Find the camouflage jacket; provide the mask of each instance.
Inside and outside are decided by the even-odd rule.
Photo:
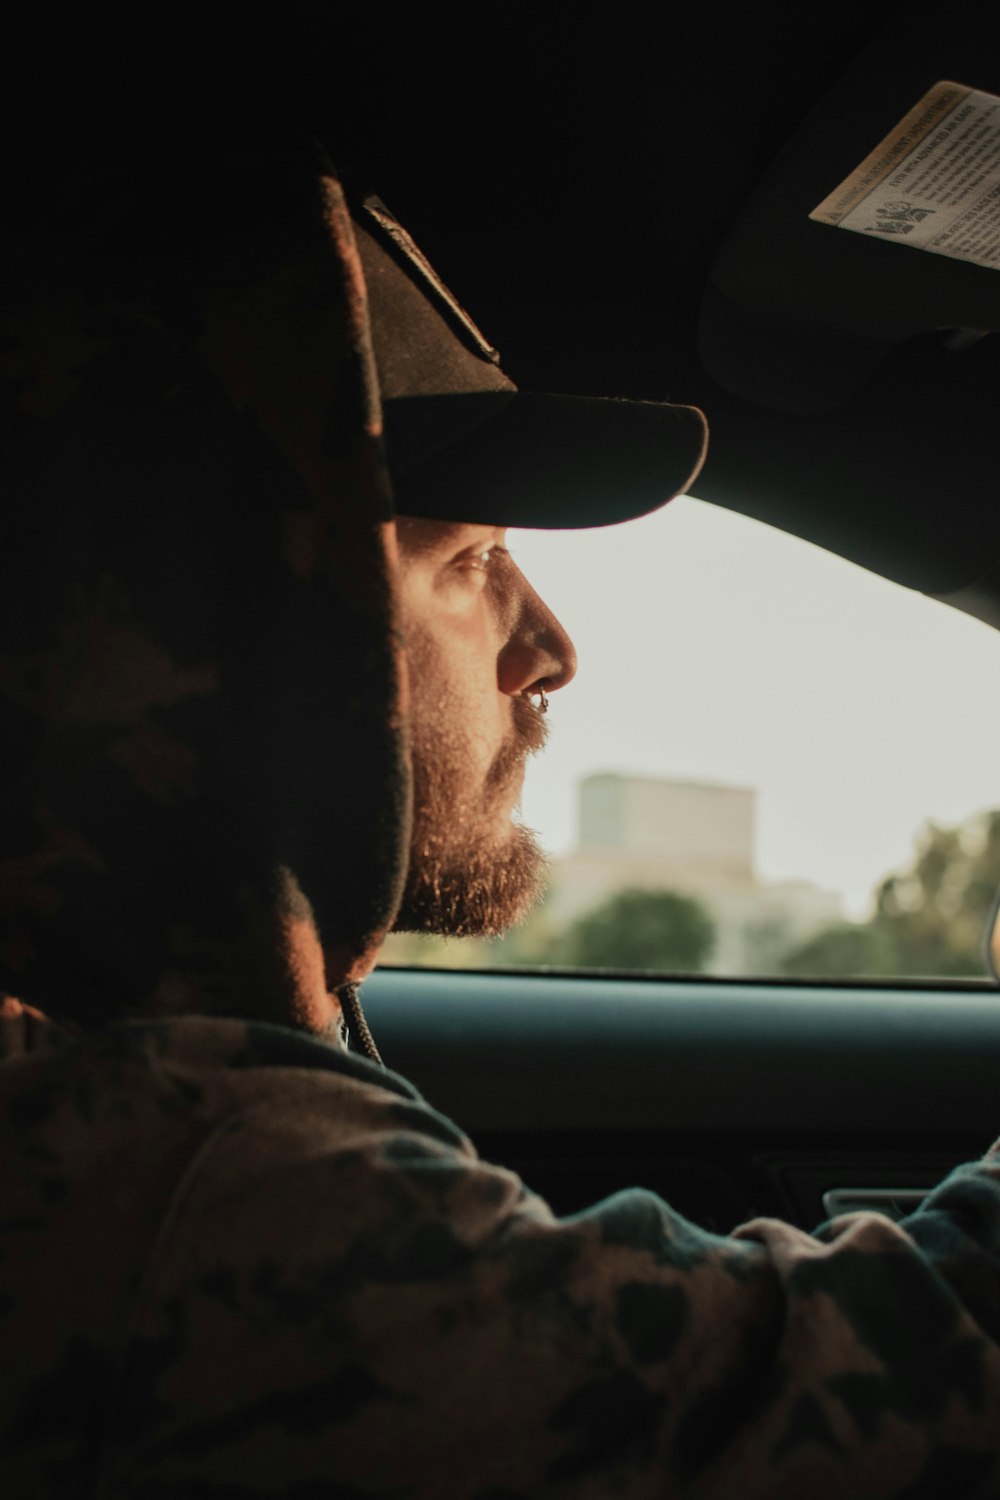
[[[850,1214],[810,1236],[782,1223],[757,1219],[724,1239],[690,1225],[654,1195],[635,1188],[561,1221],[509,1171],[480,1162],[468,1140],[400,1078],[335,1046],[288,1028],[213,1016],[120,1022],[74,1037],[9,1001],[3,1021],[0,1306],[7,1352],[0,1392],[0,1494],[57,1497],[405,1496],[417,1500],[511,1500],[520,1496],[625,1497],[951,1497],[1000,1495],[1000,1155],[958,1169],[903,1226],[875,1214]]]

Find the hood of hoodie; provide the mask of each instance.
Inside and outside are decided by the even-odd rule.
[[[410,831],[404,664],[396,623],[394,531],[363,280],[341,187],[323,152],[313,147],[53,172],[13,237],[2,286],[0,364],[5,418],[0,607],[0,989],[41,1011],[79,1023],[216,1008],[326,1033],[340,1018],[334,991],[366,973],[397,907]]]

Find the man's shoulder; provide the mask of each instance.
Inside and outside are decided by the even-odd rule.
[[[197,1016],[125,1021],[90,1031],[71,1033],[32,1013],[6,1025],[0,1055],[0,1104],[17,1131],[7,1141],[7,1150],[22,1150],[30,1136],[43,1141],[50,1155],[62,1134],[77,1154],[84,1145],[125,1146],[141,1132],[147,1149],[153,1136],[201,1135],[223,1129],[247,1129],[253,1119],[277,1121],[284,1114],[323,1134],[328,1127],[342,1134],[353,1118],[370,1131],[380,1120],[387,1131],[402,1126],[466,1154],[472,1150],[462,1132],[428,1106],[408,1080],[348,1052],[341,1044],[288,1028],[232,1017]]]

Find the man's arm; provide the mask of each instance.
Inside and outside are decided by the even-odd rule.
[[[846,1497],[1000,1494],[1000,1167],[993,1158],[955,1174],[903,1227],[875,1214],[847,1215],[814,1238],[778,1221],[756,1220],[728,1238],[708,1234],[681,1218],[653,1194],[633,1189],[560,1221],[509,1172],[480,1163],[458,1131],[420,1103],[391,1093],[374,1081],[318,1079],[311,1097],[273,1099],[219,1128],[187,1181],[141,1294],[114,1429],[114,1494],[309,1494],[480,1497],[556,1495]]]

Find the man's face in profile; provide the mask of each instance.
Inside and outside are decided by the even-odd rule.
[[[496,936],[523,919],[541,897],[546,862],[534,834],[515,818],[527,756],[544,745],[547,730],[538,704],[541,688],[550,693],[568,682],[575,672],[575,653],[570,639],[506,552],[504,530],[494,527],[402,518],[397,523],[401,565],[401,603],[410,679],[414,801],[414,820],[409,869],[395,929],[461,936]]]

